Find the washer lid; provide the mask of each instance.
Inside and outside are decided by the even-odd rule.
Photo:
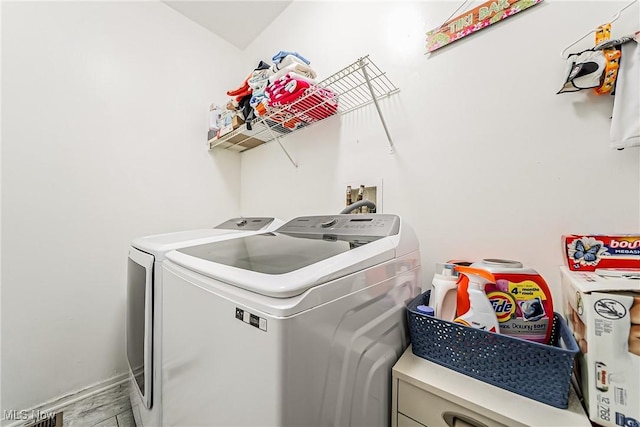
[[[230,239],[266,231],[274,230],[284,223],[280,220],[272,218],[256,217],[257,218],[249,217],[245,218],[232,218],[220,224],[214,228],[206,229],[200,229],[153,235],[134,239],[131,245],[140,250],[151,254],[155,256],[157,261],[163,260],[166,253],[173,250],[189,246],[198,245],[214,241],[221,240]]]
[[[301,235],[278,233],[264,233],[256,235],[180,249],[167,253],[167,258],[181,266],[201,274],[250,291],[269,296],[283,298],[298,295],[312,287],[395,258],[398,236],[340,236],[327,234]]]

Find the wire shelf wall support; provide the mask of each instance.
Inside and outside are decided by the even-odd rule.
[[[388,140],[390,147],[390,154],[394,153],[394,145],[390,134],[385,120],[383,115],[380,109],[377,98],[374,94],[375,93],[370,79],[367,70],[367,65],[364,60],[365,59],[360,59],[361,69],[366,80],[367,85],[372,95],[373,102],[375,106],[382,124]]]
[[[288,158],[290,162],[294,165],[294,167],[298,168],[298,164],[295,162],[282,143],[279,137],[275,135],[271,127],[267,127],[273,139],[275,139]]]

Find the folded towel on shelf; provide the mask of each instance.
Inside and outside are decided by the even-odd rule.
[[[272,66],[272,70],[275,71],[279,70],[288,66],[292,64],[299,64],[309,66],[309,63],[301,60],[297,57],[293,55],[286,55],[280,62],[276,63]]]
[[[251,93],[251,89],[248,82],[252,75],[253,74],[249,74],[249,75],[244,81],[241,86],[235,89],[229,90],[227,91],[227,95],[231,96],[235,96],[237,101],[239,102],[241,98]]]
[[[269,98],[269,104],[275,106],[291,103],[292,102],[303,94],[305,89],[310,87],[309,83],[301,79],[297,79],[294,77],[280,78],[266,88],[266,92]]]
[[[294,72],[297,74],[313,79],[317,78],[317,74],[314,69],[307,65],[303,63],[292,60],[291,62],[279,68],[272,67],[273,75],[269,78],[272,82],[284,76],[290,72]]]
[[[284,112],[299,118],[308,123],[321,120],[337,112],[338,102],[337,96],[330,90],[311,84],[305,80],[297,77],[292,72],[275,81],[267,87],[265,92],[269,98],[268,106],[277,108],[279,112]]]
[[[251,94],[256,88],[260,88],[263,83],[265,88],[268,83],[268,79],[273,73],[270,66],[265,61],[260,61],[258,65],[248,76],[238,88],[227,91],[227,95],[235,97],[235,101],[239,102],[246,96]]]
[[[282,78],[294,78],[296,79],[305,81],[311,85],[317,85],[318,81],[305,75],[296,73],[295,71],[290,71],[283,76],[279,77]]]
[[[252,77],[248,81],[249,85],[252,90],[252,95],[249,102],[250,106],[255,109],[257,105],[267,98],[267,96],[265,92],[266,88],[269,84],[269,78],[272,72],[268,69],[257,69],[252,73]],[[257,115],[260,115],[258,111],[256,111]]]
[[[305,58],[296,52],[284,51],[280,51],[272,57],[272,61],[276,64],[278,64],[282,62],[282,60],[288,56],[294,56],[296,57],[306,64],[310,64],[310,61],[309,61]]]
[[[256,70],[252,73],[247,82],[249,87],[250,87],[254,90],[258,90],[263,89],[268,85],[270,76],[273,75],[269,69],[264,69],[262,70]]]

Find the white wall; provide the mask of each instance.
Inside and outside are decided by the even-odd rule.
[[[242,210],[249,212],[260,207],[279,217],[340,212],[344,202],[344,182],[383,179],[385,213],[398,213],[415,228],[420,238],[425,281],[430,281],[435,263],[453,258],[475,260],[487,257],[518,259],[542,273],[558,297],[559,274],[557,266],[563,263],[560,241],[562,233],[622,233],[639,231],[639,161],[637,149],[618,151],[609,149],[608,132],[612,101],[610,96],[597,97],[589,93],[555,95],[563,82],[565,65],[559,54],[564,47],[614,14],[625,2],[545,2],[425,57],[425,31],[441,24],[460,2],[294,2],[243,55],[248,69],[260,59],[268,60],[279,50],[297,51],[310,60],[322,79],[368,53],[402,91],[381,103],[397,151],[392,156],[373,106],[304,129],[282,140],[300,166],[294,169],[275,142],[242,153]],[[637,5],[632,6],[613,26],[614,37],[639,27]],[[593,46],[591,36],[577,48]]]
[[[126,372],[124,340],[126,261],[129,242],[133,237],[190,228],[210,227],[239,212],[239,155],[228,152],[209,153],[205,148],[208,104],[237,83],[239,51],[160,2],[43,2],[2,3],[2,409],[24,409]]]
[[[419,232],[427,281],[435,262],[452,258],[510,257],[539,269],[552,284],[557,286],[557,265],[562,262],[559,237],[564,232],[638,232],[640,227],[640,162],[637,150],[611,151],[606,143],[611,99],[583,93],[558,95],[564,65],[557,54],[567,44],[607,18],[624,2],[546,2],[426,58],[423,32],[441,23],[453,10],[451,3],[421,2],[294,2],[252,46],[242,53],[160,3],[2,3],[2,409],[23,409],[124,372],[124,319],[126,250],[131,237],[194,227],[207,227],[235,214],[291,216],[338,212],[342,207],[345,181],[384,180],[384,211],[401,214]],[[260,59],[267,60],[280,49],[296,50],[310,58],[321,76],[327,76],[368,52],[403,91],[381,103],[397,148],[392,156],[373,106],[318,124],[283,140],[300,165],[296,170],[274,142],[240,155],[223,151],[207,152],[204,147],[207,105],[238,85]],[[638,7],[628,9],[613,29],[637,26]]]

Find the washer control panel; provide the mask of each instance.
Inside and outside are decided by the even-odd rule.
[[[242,217],[238,218],[233,218],[226,221],[213,228],[217,229],[234,230],[239,230],[258,231],[266,227],[274,221],[274,218],[268,217]]]
[[[312,216],[298,217],[286,223],[276,231],[291,234],[319,234],[317,235],[330,234],[344,236],[364,236],[381,237],[399,234],[400,219],[397,215],[387,214],[360,214],[356,215],[348,214],[338,214],[340,215]]]

